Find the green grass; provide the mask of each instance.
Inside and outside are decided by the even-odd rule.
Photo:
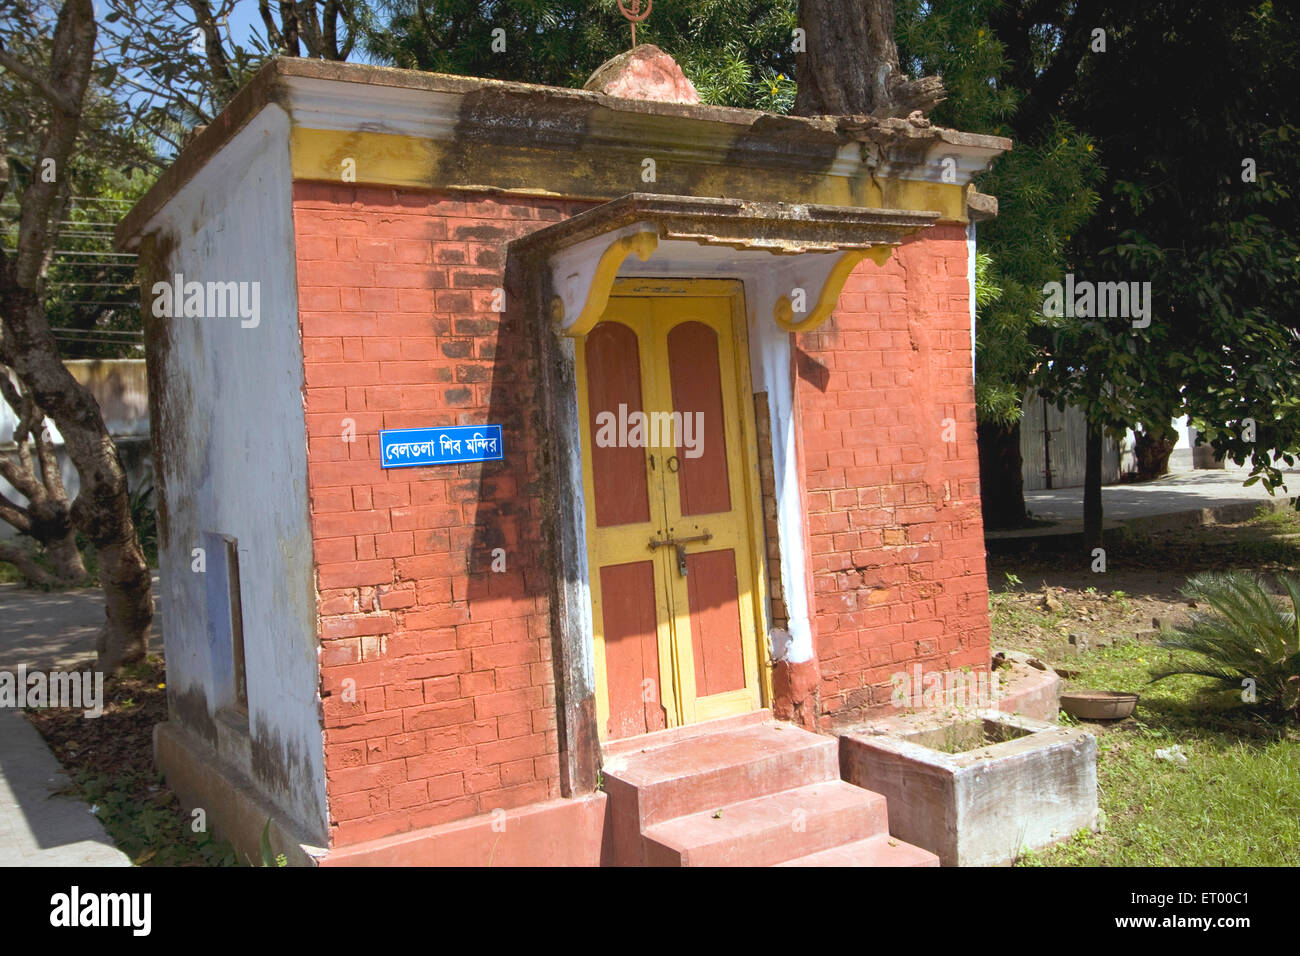
[[[1012,590],[990,591],[989,600],[991,626],[994,634],[1013,634],[1035,625],[1046,630],[1057,630],[1063,621],[1074,621],[1078,615],[1075,605],[1066,598],[1053,597],[1060,603],[1056,610],[1046,610],[1037,603],[1027,604]]]
[[[210,832],[195,833],[177,804],[175,795],[162,786],[162,776],[134,771],[125,771],[111,776],[100,773],[77,772],[72,775],[73,788],[77,796],[88,803],[118,848],[137,865],[162,866],[236,866],[239,862],[232,847],[227,842],[215,840]]]
[[[1258,514],[1247,523],[1251,526],[1280,533],[1300,533],[1300,512],[1293,509],[1276,510],[1266,507],[1261,507]]]
[[[1300,727],[1266,723],[1232,695],[1207,691],[1209,680],[1197,677],[1175,677],[1153,685],[1147,682],[1151,665],[1164,661],[1168,651],[1132,642],[1080,656],[1074,664],[1081,674],[1069,685],[1137,692],[1142,696],[1134,719],[1116,726],[1088,725],[1098,737],[1099,798],[1105,822],[1102,833],[1080,833],[1064,844],[1023,855],[1020,865],[1239,866],[1300,866]],[[1180,744],[1189,761],[1184,767],[1157,758],[1154,751]]]

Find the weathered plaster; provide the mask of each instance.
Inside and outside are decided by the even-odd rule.
[[[165,637],[173,720],[213,744],[313,838],[324,841],[326,814],[311,536],[308,522],[302,352],[298,326],[287,114],[270,105],[232,139],[144,226],[154,250],[145,287],[145,313],[150,313],[152,282],[183,274],[185,281],[260,282],[260,315],[257,324],[246,328],[239,318],[147,318],[157,462],[165,523],[160,544],[162,599],[168,615]],[[247,722],[230,710],[235,701],[226,597],[223,536],[238,541],[248,700]],[[192,571],[195,548],[204,548],[205,574]]]
[[[814,653],[806,582],[805,521],[799,484],[795,446],[797,439],[793,414],[792,335],[782,330],[760,313],[755,315],[755,302],[771,301],[777,290],[763,287],[783,285],[772,273],[746,280],[746,297],[750,335],[750,361],[754,390],[768,392],[781,562],[779,572],[788,618],[785,635],[769,634],[772,660],[797,664],[810,660]]]
[[[130,247],[142,231],[141,225],[222,143],[270,101],[279,104],[292,115],[291,156],[294,179],[341,182],[344,160],[352,160],[357,184],[513,192],[608,201],[633,190],[678,195],[743,197],[758,200],[938,211],[943,221],[967,222],[969,178],[1012,144],[1004,138],[969,134],[908,121],[845,117],[803,118],[721,107],[629,100],[593,92],[281,57],[268,63],[210,128],[201,134],[120,226],[117,241]],[[645,160],[654,160],[654,175],[648,177]]]

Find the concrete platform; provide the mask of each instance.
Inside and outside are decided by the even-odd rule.
[[[666,821],[644,830],[649,865],[683,866],[772,865],[860,841],[887,831],[886,800],[880,795],[837,779],[793,788]]]
[[[1067,838],[1082,829],[1095,829],[1097,820],[1096,738],[1084,731],[988,710],[955,720],[945,717],[917,718],[914,725],[878,726],[841,736],[841,759],[846,780],[886,795],[890,808],[890,832],[900,839],[935,853],[945,866],[989,866],[1009,863],[1024,849],[1036,849]]]
[[[1234,505],[1266,504],[1272,501],[1285,500],[1300,493],[1300,469],[1282,469],[1287,489],[1270,496],[1261,483],[1247,487],[1242,484],[1250,475],[1250,470],[1230,465],[1222,470],[1197,470],[1173,473],[1149,482],[1109,485],[1102,488],[1103,513],[1106,517],[1117,521]],[[1052,520],[1083,520],[1083,487],[1073,488],[1030,492],[1025,494],[1027,507],[1037,517]]]
[[[934,854],[892,837],[886,833],[853,843],[843,845],[777,864],[781,867],[937,867],[941,864]]]

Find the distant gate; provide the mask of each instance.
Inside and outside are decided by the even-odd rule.
[[[1020,434],[1024,488],[1025,492],[1076,487],[1084,485],[1086,450],[1086,417],[1077,406],[1068,406],[1063,413],[1032,390],[1026,395]],[[1120,444],[1106,436],[1103,440],[1102,484],[1115,484],[1121,479]]]

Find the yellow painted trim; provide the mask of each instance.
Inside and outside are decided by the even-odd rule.
[[[580,313],[563,331],[570,336],[585,336],[604,314],[616,276],[624,261],[629,255],[635,253],[642,262],[646,261],[658,246],[659,238],[658,233],[646,230],[616,238],[603,252],[596,267]],[[562,323],[565,318],[563,301],[556,295],[551,301],[551,316],[556,321]]]
[[[771,632],[770,603],[767,588],[768,577],[765,522],[764,522],[752,376],[749,359],[748,323],[742,286],[731,298],[733,335],[739,368],[735,385],[739,407],[744,455],[745,496],[749,507],[747,516],[751,545],[750,551],[760,676],[761,704],[771,706],[774,699],[772,677],[773,671],[767,636]]]
[[[682,280],[678,278],[641,277],[616,280],[606,318],[636,328],[641,344],[643,401],[647,410],[671,408],[672,383],[668,376],[667,333],[684,321],[699,321],[718,333],[720,372],[733,383],[723,389],[724,440],[727,444],[730,510],[718,515],[683,516],[676,481],[651,481],[651,498],[657,488],[664,497],[651,505],[662,528],[672,527],[679,536],[708,531],[713,536],[706,550],[731,550],[735,557],[745,687],[707,697],[698,697],[690,638],[689,596],[686,580],[676,573],[676,554],[665,548],[656,555],[656,606],[659,610],[659,673],[672,679],[660,691],[670,727],[755,710],[772,700],[771,665],[766,638],[768,625],[766,552],[762,547],[762,502],[759,496],[758,449],[749,366],[743,286],[735,280]],[[590,536],[589,566],[596,572],[617,551],[624,555],[645,554],[642,525],[634,525],[638,530],[625,534],[621,528],[600,529]],[[602,737],[609,717],[602,640],[597,636],[599,654],[597,711]],[[584,423],[591,421],[585,402],[585,351],[578,377]],[[622,297],[643,314],[635,319],[615,302]],[[720,310],[707,302],[721,298],[728,304]],[[660,480],[666,455],[658,454]],[[591,500],[584,502],[589,516],[594,514]],[[584,477],[588,476],[589,457],[584,456]],[[650,308],[640,306],[650,297]],[[584,489],[590,499],[590,481]]]
[[[756,709],[772,699],[771,668],[766,638],[769,623],[766,592],[766,554],[761,546],[763,527],[743,288],[736,280],[637,278],[616,279],[601,318],[626,324],[638,337],[644,408],[648,411],[672,408],[667,356],[667,332],[684,321],[701,321],[717,333],[722,373],[735,378],[730,388],[724,384],[724,437],[728,451],[731,510],[721,515],[682,517],[677,483],[659,480],[667,457],[661,450],[647,449],[647,467],[655,471],[648,483],[651,522],[607,528],[595,526],[592,465],[586,449],[592,421],[586,390],[585,336],[577,340],[575,373],[583,442],[584,509],[587,519],[589,585],[592,601],[598,735],[606,739],[609,709],[600,567],[653,559],[656,582],[657,640],[661,685],[658,692],[670,727]],[[732,550],[735,555],[743,663],[745,687],[708,697],[697,697],[693,655],[689,643],[689,602],[685,580],[677,573],[673,549],[647,550],[648,531],[672,526],[680,536],[706,529],[713,535],[708,550]],[[722,310],[708,302],[719,298],[727,301]]]
[[[795,322],[792,301],[788,296],[781,296],[776,302],[773,309],[774,320],[781,329],[788,332],[807,332],[815,330],[827,320],[835,308],[844,285],[854,268],[865,258],[869,258],[878,265],[883,265],[895,247],[891,245],[879,245],[866,250],[852,250],[844,253],[831,269],[820,291],[817,302],[814,307],[803,320]]]
[[[390,133],[326,130],[295,126],[290,136],[290,157],[293,179],[342,183],[343,159],[353,159],[356,185],[452,190],[472,189],[605,202],[632,191],[680,195],[743,196],[750,200],[939,212],[941,222],[967,223],[966,190],[962,185],[873,177],[866,167],[850,178],[820,170],[795,170],[784,176],[765,169],[696,161],[680,156],[659,164],[657,183],[642,182],[640,158],[630,161],[625,151],[592,145],[580,150],[547,149],[498,143],[457,143]],[[598,128],[588,131],[598,141]]]
[[[329,181],[345,185],[384,185],[402,187],[430,187],[441,164],[443,153],[438,142],[414,137],[368,132],[349,132],[293,127],[290,136],[291,167],[294,179]],[[343,181],[344,160],[352,160],[354,181]]]
[[[586,336],[577,338],[575,366],[582,448],[583,504],[586,521],[586,543],[588,558],[588,585],[592,603],[593,659],[596,681],[596,705],[598,738],[606,740],[609,712],[607,666],[603,633],[603,598],[600,577],[600,567],[620,564],[651,562],[655,581],[657,635],[660,674],[672,674],[670,613],[662,575],[662,562],[646,546],[654,531],[665,525],[662,496],[656,495],[654,478],[647,479],[649,521],[643,523],[600,528],[596,525],[594,494],[594,472],[588,444],[592,433],[592,419],[586,384]],[[645,346],[650,334],[648,310],[639,310],[616,302],[608,305],[601,318],[626,325],[636,335],[644,404],[650,408],[646,382],[653,382],[654,363]],[[657,691],[666,713],[668,727],[677,726],[678,698],[675,685],[660,683]],[[651,449],[647,449],[646,462],[648,469]]]

